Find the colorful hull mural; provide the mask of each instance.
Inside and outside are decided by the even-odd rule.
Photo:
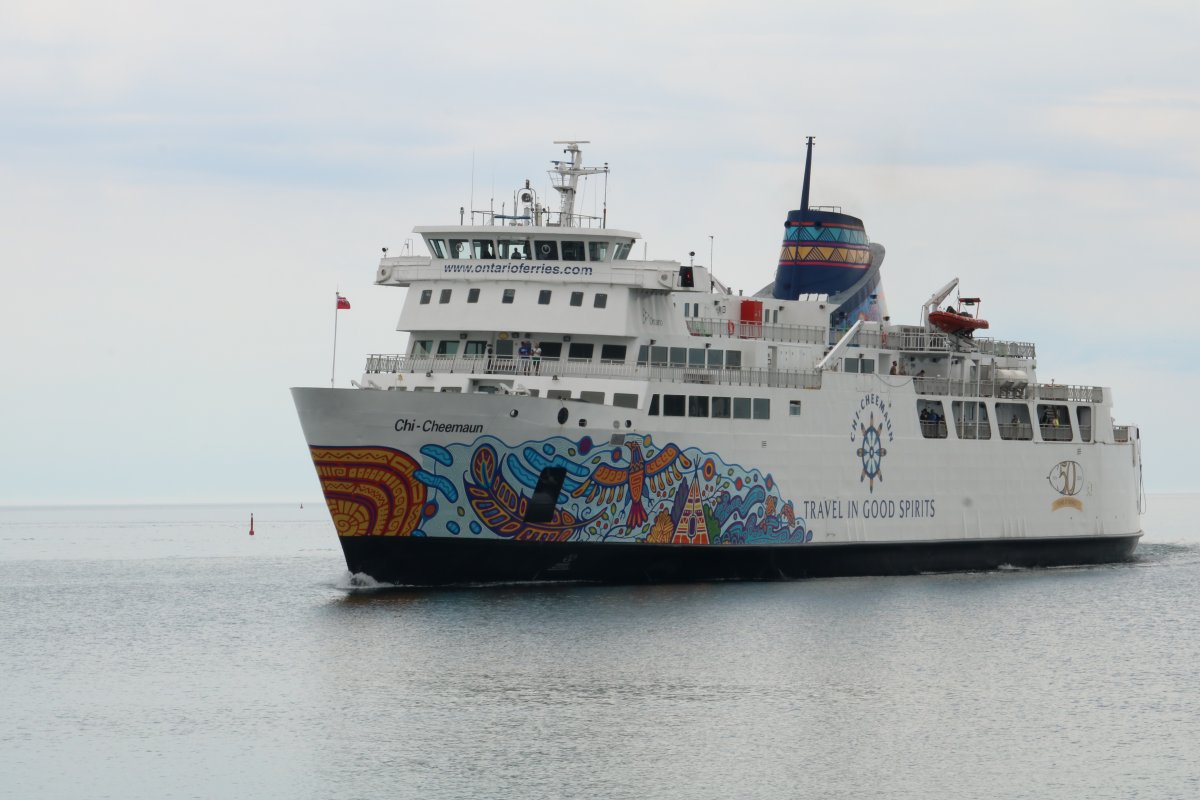
[[[652,544],[797,544],[812,540],[812,534],[769,474],[723,461],[719,455],[670,443],[658,448],[649,436],[627,435],[621,444],[595,444],[589,436],[574,440],[559,436],[512,446],[486,435],[468,444],[424,445],[416,456],[386,447],[312,447],[310,451],[339,536],[480,537],[542,542],[642,542]],[[534,493],[546,468],[560,469],[564,479],[553,511],[534,522],[526,521]]]

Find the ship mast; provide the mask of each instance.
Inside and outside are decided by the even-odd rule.
[[[557,140],[553,143],[567,145],[563,152],[571,156],[571,161],[552,161],[554,168],[548,172],[551,178],[553,188],[561,194],[561,203],[559,224],[563,227],[574,227],[576,221],[574,209],[578,180],[580,176],[603,173],[607,172],[607,166],[599,168],[582,168],[582,153],[578,145],[591,143],[585,140]]]
[[[805,168],[802,187],[801,208],[801,212],[805,214],[809,211],[809,199],[810,179],[812,156],[812,151],[814,144],[814,136],[807,136],[807,148]]]

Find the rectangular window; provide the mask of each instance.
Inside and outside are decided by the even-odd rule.
[[[444,289],[440,291],[439,304],[448,304],[450,301],[452,293],[452,289]]]
[[[734,397],[733,401],[734,419],[751,419],[751,403],[750,398],[740,397]]]
[[[952,412],[954,416],[956,433],[959,439],[974,439],[985,440],[991,438],[991,431],[987,413],[987,405],[981,402],[967,401],[952,401]]]
[[[1033,440],[1032,427],[1028,405],[1024,403],[996,403],[997,425],[1000,437],[1004,440]]]
[[[842,371],[846,373],[859,373],[859,358],[843,358]]]
[[[917,405],[918,409],[918,415],[921,431],[924,438],[935,438],[940,439],[947,438],[947,428],[944,409],[941,401],[935,401],[919,400]]]
[[[724,351],[716,349],[709,349],[707,359],[707,364],[709,368],[720,368],[724,367],[723,360]]]
[[[541,305],[546,305],[550,304],[551,300],[552,292],[551,290],[540,290],[539,293],[538,303]]]
[[[431,302],[432,294],[432,290],[427,289],[421,291],[420,300],[419,299],[420,304],[428,304]]]
[[[801,407],[802,401],[798,400],[791,400],[789,403],[789,416],[801,416]]]
[[[549,260],[558,260],[558,242],[551,240],[537,240],[535,243],[535,254],[537,258]]]
[[[706,351],[702,348],[689,348],[688,353],[688,366],[694,368],[704,368],[706,363]]]
[[[476,259],[491,259],[495,258],[494,247],[494,243],[490,240],[485,240],[477,239],[472,241],[473,249],[473,254]]]
[[[564,241],[561,243],[562,251],[562,260],[567,261],[585,261],[585,249],[583,241]]]
[[[680,417],[684,416],[686,404],[686,397],[683,395],[677,395],[663,394],[663,415]]]
[[[651,349],[651,364],[655,366],[664,366],[668,364],[668,348],[664,346],[653,346]]]
[[[733,350],[728,350],[725,355],[725,367],[728,369],[741,369],[741,351]]]
[[[455,340],[442,340],[438,342],[437,355],[442,356],[453,356],[457,354],[459,345],[459,341]]]
[[[1091,406],[1080,406],[1076,408],[1081,440],[1089,443],[1092,439],[1092,422],[1093,414]]]
[[[499,358],[510,359],[513,354],[513,341],[510,339],[501,339],[496,342],[495,349],[495,355]]]
[[[527,259],[529,251],[528,241],[523,239],[499,239],[498,244],[499,259]]]
[[[875,371],[875,363],[874,359],[861,358],[860,363],[860,372],[864,374],[873,374]]]
[[[552,389],[547,392],[547,399],[571,399],[571,390],[558,390]]]
[[[477,303],[479,298],[480,290],[477,288],[472,288],[468,290],[467,301],[469,303]]]
[[[601,262],[608,260],[608,251],[609,243],[605,241],[592,241],[588,243],[589,251],[589,260]]]
[[[514,302],[515,294],[515,289],[504,289],[502,296],[502,304],[511,304]]]
[[[753,419],[770,419],[770,400],[767,398],[755,398],[753,401]]]
[[[446,248],[444,240],[440,239],[432,238],[427,240],[427,244],[434,258],[442,259],[446,258]]]
[[[659,395],[656,394],[651,395],[648,411],[648,416],[659,416]]]
[[[575,291],[570,294],[570,306],[577,307],[582,306],[584,294],[583,292]]]
[[[585,342],[573,342],[569,344],[568,358],[572,360],[591,360],[594,352],[594,344]]]
[[[631,393],[614,393],[613,398],[613,405],[616,407],[637,408],[638,395]]]
[[[468,259],[470,256],[469,240],[461,239],[449,239],[450,258],[457,259]]]
[[[580,394],[579,399],[584,402],[596,404],[604,404],[604,392],[588,391],[581,391]]]
[[[540,344],[543,360],[556,360],[560,358],[562,350],[562,342],[545,342]]]
[[[709,398],[706,396],[688,396],[688,417],[709,417]]]
[[[649,345],[640,345],[638,350],[637,365],[642,366],[649,364]]]
[[[600,358],[602,362],[611,362],[624,363],[626,356],[626,345],[604,344],[601,348]]]
[[[606,308],[607,302],[607,294],[603,293],[596,293],[594,300],[594,308]]]
[[[433,345],[433,340],[416,340],[413,344],[413,356],[427,356],[432,353]]]
[[[711,417],[716,418],[726,419],[730,418],[731,409],[730,398],[726,397],[711,397]]]
[[[614,256],[614,260],[626,260],[633,245],[631,241],[630,243],[624,243],[618,244]]]
[[[1038,404],[1037,413],[1043,441],[1072,441],[1073,439],[1069,414],[1067,405]]]
[[[681,347],[670,347],[670,366],[681,367],[686,366],[687,348]]]
[[[463,354],[469,357],[481,357],[485,355],[486,351],[486,342],[482,340],[472,340],[466,342]]]

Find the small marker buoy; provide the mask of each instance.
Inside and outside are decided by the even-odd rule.
[[[254,516],[251,512],[250,519],[250,523],[249,536],[255,536],[254,525]]]

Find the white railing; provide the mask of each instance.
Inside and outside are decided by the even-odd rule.
[[[367,357],[365,372],[369,374],[394,373],[458,374],[508,376],[534,376],[647,380],[682,383],[816,389],[821,387],[821,373],[817,371],[791,371],[754,368],[718,368],[631,364],[623,362],[595,362],[581,359],[527,358],[496,357],[410,356],[399,354],[372,354]]]
[[[909,326],[891,326],[883,329],[862,329],[850,346],[873,347],[908,352],[926,352],[943,353],[967,351],[1002,357],[1034,358],[1036,354],[1035,343],[996,340],[987,338],[956,339],[938,331],[931,332],[919,327]],[[835,344],[848,331],[847,327],[830,328],[828,344]],[[956,342],[967,342],[965,347],[958,347]]]
[[[916,376],[912,378],[917,394],[962,397],[992,397],[1033,400],[1055,400],[1088,403],[1099,403],[1103,401],[1103,387],[1053,384],[1036,384],[1014,387],[1005,382],[991,379],[965,382],[938,377]]]

